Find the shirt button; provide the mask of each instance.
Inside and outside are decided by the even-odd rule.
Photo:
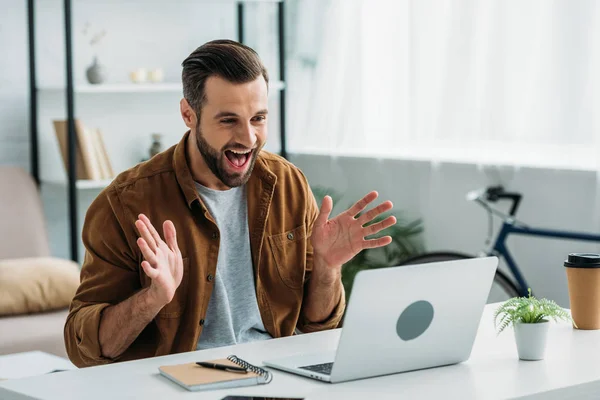
[[[214,277],[212,274],[208,274],[207,279],[210,283],[211,282],[213,281]]]
[[[203,320],[202,318],[199,323],[200,326],[203,326],[205,322],[204,318]]]
[[[290,240],[293,240],[294,238],[293,232],[292,234],[291,232],[287,234],[287,238]]]
[[[212,234],[212,239],[217,239],[218,237],[218,233],[214,232]]]

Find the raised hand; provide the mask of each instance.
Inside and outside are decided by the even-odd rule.
[[[168,220],[163,223],[163,233],[166,241],[162,240],[160,235],[153,226],[150,221],[144,214],[140,214],[135,225],[141,237],[136,241],[145,259],[141,265],[147,276],[151,278],[152,282],[149,290],[152,294],[154,299],[158,302],[165,305],[171,301],[182,280],[183,272],[183,265],[182,256],[177,244],[175,227],[172,222]]]
[[[339,267],[350,260],[363,249],[381,247],[389,244],[392,240],[390,236],[366,240],[365,237],[375,234],[386,228],[396,224],[396,217],[390,216],[382,221],[365,227],[370,222],[381,214],[392,209],[393,205],[390,201],[386,201],[356,218],[356,216],[378,197],[378,192],[372,191],[347,210],[330,220],[328,219],[333,207],[333,202],[330,196],[324,196],[320,211],[313,228],[312,237],[312,242],[315,258],[329,267]]]

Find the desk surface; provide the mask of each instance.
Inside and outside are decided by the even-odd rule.
[[[513,333],[509,330],[497,337],[493,328],[492,315],[496,306],[487,304],[470,359],[462,364],[335,384],[325,383],[275,370],[273,381],[267,385],[208,392],[189,392],[159,375],[158,366],[227,356],[233,354],[260,366],[263,359],[274,358],[305,351],[330,351],[336,347],[341,331],[335,330],[233,346],[134,361],[7,381],[0,383],[0,398],[9,400],[34,398],[47,399],[80,399],[187,398],[220,399],[228,394],[289,397],[305,397],[309,399],[363,399],[374,394],[378,398],[421,398],[495,399],[520,397],[573,386],[600,380],[600,331],[577,331],[565,323],[551,324],[546,360],[531,362],[518,360]]]

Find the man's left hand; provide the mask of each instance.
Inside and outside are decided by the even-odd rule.
[[[374,208],[357,217],[356,216],[378,197],[378,192],[372,191],[347,210],[332,219],[328,219],[333,207],[333,202],[331,196],[326,196],[323,200],[319,214],[315,222],[312,233],[312,243],[314,251],[315,265],[323,265],[336,272],[340,270],[342,265],[350,260],[363,249],[380,247],[388,245],[393,239],[389,236],[366,240],[366,236],[373,235],[395,224],[397,219],[392,215],[379,222],[365,226],[381,214],[392,209],[393,205],[391,201],[386,201]]]

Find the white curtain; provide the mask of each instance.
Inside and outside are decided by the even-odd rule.
[[[553,157],[552,162],[572,166],[598,166],[600,142],[600,121],[597,114],[600,109],[600,1],[589,0],[330,0],[323,9],[323,31],[316,64],[298,90],[304,95],[294,98],[294,114],[298,108],[302,111],[290,126],[289,142],[291,151],[378,156],[401,155],[434,157],[486,158],[491,162],[507,162],[517,165],[526,162],[543,164]]]

